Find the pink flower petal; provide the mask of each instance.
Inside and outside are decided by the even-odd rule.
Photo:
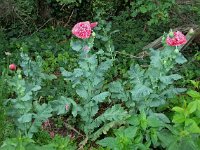
[[[90,24],[90,22],[88,21],[84,22],[80,22],[75,25],[72,30],[72,33],[77,37],[82,39],[86,39],[90,37],[92,30]]]
[[[91,23],[90,25],[92,29],[98,25],[98,22],[93,22],[95,23]]]
[[[187,42],[186,36],[179,31],[175,31],[177,32],[174,32],[174,37],[171,38],[170,36],[167,37],[166,42],[169,46],[178,46],[186,44]]]

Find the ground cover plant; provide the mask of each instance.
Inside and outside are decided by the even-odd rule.
[[[177,29],[170,29],[185,23],[189,20],[198,25],[199,7],[199,2],[181,3],[177,1],[169,0],[161,2],[155,1],[127,1],[109,1],[89,0],[85,1],[78,0],[20,1],[9,0],[0,4],[0,8],[5,8],[5,15],[0,15],[0,58],[0,150],[74,150],[79,149],[104,150],[144,150],[157,149],[182,150],[195,150],[200,149],[200,113],[199,48],[199,41],[197,37],[192,43],[188,36],[196,35],[192,30],[186,35],[185,30]],[[143,49],[144,46],[162,36],[161,47],[155,48]],[[179,18],[180,12],[185,15]]]

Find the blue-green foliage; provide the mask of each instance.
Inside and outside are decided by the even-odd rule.
[[[120,135],[116,135],[116,138],[108,138],[108,139],[113,141],[114,145],[108,145],[108,143],[107,138],[104,139],[99,142],[97,142],[103,146],[107,146],[112,149],[116,149],[115,146],[119,149],[126,149],[125,147],[135,146],[139,144],[138,146],[147,149],[153,145],[155,147],[159,146],[162,142],[160,143],[159,135],[161,131],[166,128],[170,130],[170,120],[164,113],[156,111],[157,109],[162,107],[168,105],[167,99],[172,98],[178,94],[186,90],[183,88],[177,88],[174,86],[174,82],[182,78],[179,74],[173,74],[172,71],[176,64],[181,64],[187,61],[182,54],[175,48],[166,46],[163,50],[151,50],[149,54],[150,54],[150,64],[146,68],[142,68],[139,64],[135,64],[131,66],[128,72],[129,78],[128,82],[115,81],[109,84],[109,90],[111,93],[111,98],[117,101],[123,101],[128,108],[131,115],[128,122],[134,127],[131,128],[137,129],[137,134],[135,138],[129,137],[125,137],[129,139],[124,143],[120,141]],[[123,132],[126,132],[124,128]],[[145,137],[143,136],[145,133]]]
[[[76,145],[68,138],[70,137],[64,137],[66,138],[56,135],[54,139],[50,140],[50,143],[46,145],[43,145],[41,146],[35,143],[35,141],[27,137],[22,137],[12,138],[5,140],[3,144],[0,148],[2,150],[14,150],[18,149],[29,150],[76,150]]]
[[[112,65],[112,61],[109,59],[99,64],[96,55],[93,55],[89,56],[88,54],[88,57],[82,58],[79,62],[79,68],[74,69],[74,72],[69,72],[62,68],[61,69],[62,74],[65,78],[65,80],[69,80],[72,82],[72,86],[76,89],[76,93],[78,97],[78,105],[80,109],[80,113],[79,111],[78,114],[81,118],[81,122],[79,122],[80,126],[82,128],[88,137],[95,139],[103,133],[105,129],[105,132],[109,130],[114,124],[109,127],[108,124],[113,122],[122,121],[126,118],[127,118],[127,112],[119,105],[114,106],[108,109],[100,115],[98,115],[99,110],[102,103],[108,103],[109,101],[110,92],[103,89],[104,83],[104,76],[105,74]],[[94,137],[92,134],[94,131],[96,129],[103,124],[104,126],[98,130],[96,134],[94,132]]]
[[[41,127],[42,123],[52,116],[51,112],[53,111],[50,105],[46,104],[45,103],[41,104],[38,102],[39,96],[38,98],[38,93],[41,89],[43,85],[43,81],[46,80],[51,80],[55,79],[55,75],[49,75],[42,73],[42,61],[41,57],[37,56],[36,61],[32,61],[27,55],[23,54],[21,54],[22,60],[23,60],[21,66],[23,71],[19,70],[18,70],[16,74],[9,80],[8,81],[9,86],[11,87],[14,94],[16,95],[9,99],[8,99],[6,103],[10,105],[9,106],[8,115],[9,115],[13,118],[18,130],[24,135],[28,137],[32,137],[33,133],[37,132],[40,127]],[[22,76],[26,76],[23,79]]]

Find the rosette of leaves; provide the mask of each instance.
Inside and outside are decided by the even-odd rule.
[[[88,138],[92,138],[94,140],[98,138],[102,133],[106,133],[109,129],[113,127],[114,125],[123,123],[123,120],[129,116],[125,110],[119,105],[115,105],[105,111],[100,111],[101,105],[102,103],[109,102],[110,92],[103,90],[104,82],[105,82],[104,75],[112,65],[112,60],[109,59],[105,61],[98,63],[97,57],[96,55],[93,55],[80,59],[79,64],[79,68],[75,68],[73,72],[69,72],[62,68],[61,69],[62,74],[67,81],[71,81],[73,87],[76,91],[78,102],[77,102],[80,109],[78,115],[81,119],[79,123],[80,127],[85,133]]]

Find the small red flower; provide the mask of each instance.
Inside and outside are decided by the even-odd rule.
[[[80,22],[75,25],[72,29],[72,33],[77,37],[82,39],[86,39],[90,37],[91,36],[92,28],[93,28],[98,24],[97,22],[91,23],[88,21],[84,21],[86,22]]]
[[[17,67],[15,64],[10,64],[9,67],[10,70],[15,71]]]
[[[181,32],[179,31],[177,31],[173,33],[173,37],[168,36],[166,40],[166,43],[170,46],[178,46],[186,44],[187,42],[186,36]]]

